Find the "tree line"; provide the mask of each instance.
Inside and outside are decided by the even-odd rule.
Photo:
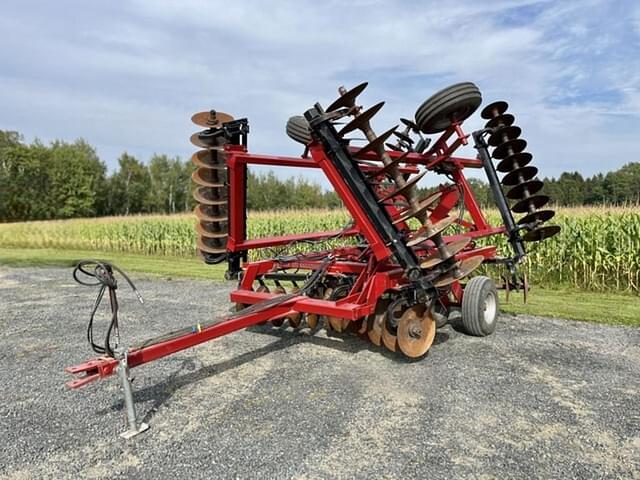
[[[21,134],[11,131],[0,131],[0,222],[151,213],[172,213],[190,211],[196,205],[191,194],[193,186],[190,180],[194,167],[189,160],[157,154],[145,162],[125,152],[119,157],[117,168],[110,172],[93,147],[81,139],[70,143],[58,140],[46,145],[37,140],[30,144],[25,143]],[[545,179],[545,192],[558,204],[563,205],[640,203],[640,163],[630,163],[616,171],[584,178],[578,172],[564,173],[557,179]],[[302,208],[313,207],[339,208],[342,204],[335,192],[323,190],[321,186],[301,177],[284,179],[279,178],[272,172],[258,175],[248,171],[247,202],[250,209]],[[493,205],[491,192],[486,183],[472,178],[472,186],[480,202],[485,205]]]

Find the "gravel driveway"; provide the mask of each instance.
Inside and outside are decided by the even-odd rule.
[[[520,316],[502,316],[496,335],[475,339],[448,326],[440,330],[428,357],[413,362],[352,337],[307,336],[289,329],[256,328],[234,334],[133,370],[136,407],[152,428],[128,443],[117,435],[123,430],[123,406],[116,376],[75,392],[66,390],[63,368],[93,357],[85,340],[86,320],[96,291],[73,283],[68,269],[0,269],[0,477],[14,479],[41,478],[368,478],[640,478],[640,329]],[[232,285],[183,280],[146,279],[133,276],[147,303],[139,306],[126,288],[120,290],[123,337],[137,340],[197,322],[228,311],[227,295]]]

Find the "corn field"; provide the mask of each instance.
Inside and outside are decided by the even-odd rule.
[[[640,292],[640,207],[560,208],[553,222],[563,227],[560,234],[542,242],[529,244],[529,256],[525,267],[533,283],[546,286],[568,285],[591,290],[607,290]],[[165,216],[137,216],[0,224],[0,247],[69,249],[132,253],[178,257],[191,257],[195,255],[194,217],[188,214]],[[340,229],[351,220],[345,211],[317,209],[256,212],[249,212],[248,232],[249,238]],[[314,250],[337,244],[339,240],[312,245],[303,243],[288,247],[289,252]],[[501,236],[489,239],[491,243],[497,243],[506,255],[511,254],[505,237]],[[282,251],[278,249],[252,252],[252,259],[266,258]],[[488,216],[491,224],[499,224],[499,213],[490,211]]]

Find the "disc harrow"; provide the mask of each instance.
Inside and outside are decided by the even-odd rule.
[[[527,294],[529,280],[518,275],[518,265],[526,259],[526,242],[541,241],[558,233],[560,227],[545,224],[553,217],[530,154],[506,102],[493,102],[481,111],[486,128],[466,134],[462,125],[479,107],[483,98],[476,84],[464,81],[436,92],[417,108],[413,119],[400,118],[398,124],[378,135],[371,124],[385,102],[365,108],[358,104],[367,82],[350,89],[339,87],[339,95],[325,110],[319,102],[286,122],[285,133],[305,148],[300,157],[252,154],[247,147],[249,120],[213,110],[196,113],[191,122],[203,129],[190,136],[191,143],[200,149],[192,155],[197,251],[207,264],[227,262],[226,278],[239,282],[229,298],[236,307],[226,316],[153,338],[125,350],[67,369],[79,378],[69,383],[73,389],[120,371],[125,392],[131,391],[128,369],[253,325],[276,329],[292,328],[312,335],[322,327],[332,336],[352,334],[386,349],[413,358],[424,357],[434,344],[437,329],[447,324],[451,313],[462,311],[462,324],[469,334],[483,336],[494,332],[499,309],[496,287],[492,279],[479,274],[469,278],[482,264],[504,266],[509,273],[504,276],[506,292],[524,287]],[[275,166],[321,170],[340,198],[353,221],[341,230],[283,235],[276,237],[247,238],[247,165]],[[489,224],[464,173],[466,168],[484,169],[502,224]],[[503,234],[511,245],[511,252],[498,254],[498,247],[476,240]],[[267,260],[249,261],[249,250],[278,247],[280,254]],[[130,430],[128,436],[140,432],[130,398],[125,395]],[[420,182],[437,175],[444,179],[437,188],[423,189]],[[471,136],[477,153],[467,158],[456,152],[468,144]],[[329,240],[337,247],[319,243],[314,251],[296,249],[298,243],[315,244]],[[524,214],[517,222],[512,214]]]
[[[507,174],[502,178],[501,184],[509,189],[506,194],[507,198],[516,201],[512,206],[512,212],[526,214],[517,223],[527,231],[521,239],[528,242],[539,241],[553,236],[560,232],[560,227],[553,225],[542,225],[554,216],[554,210],[539,210],[551,201],[548,196],[539,193],[543,188],[543,182],[536,178],[539,169],[530,165],[532,155],[524,151],[527,145],[526,141],[520,137],[522,131],[519,127],[514,125],[515,117],[511,114],[507,114],[508,104],[502,100],[488,105],[481,112],[482,118],[487,119],[485,128],[493,130],[487,142],[494,148],[492,158],[500,160],[498,170]]]

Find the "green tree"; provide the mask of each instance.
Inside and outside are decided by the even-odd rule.
[[[94,216],[102,210],[104,201],[105,166],[96,155],[95,149],[83,140],[80,139],[71,144],[60,141],[52,142],[50,149],[51,155],[48,170],[50,185],[49,197],[52,208],[52,218],[65,218]]]
[[[110,213],[118,215],[126,215],[147,212],[145,202],[151,183],[149,173],[146,165],[134,157],[125,152],[118,158],[118,170],[109,178],[108,210]]]

